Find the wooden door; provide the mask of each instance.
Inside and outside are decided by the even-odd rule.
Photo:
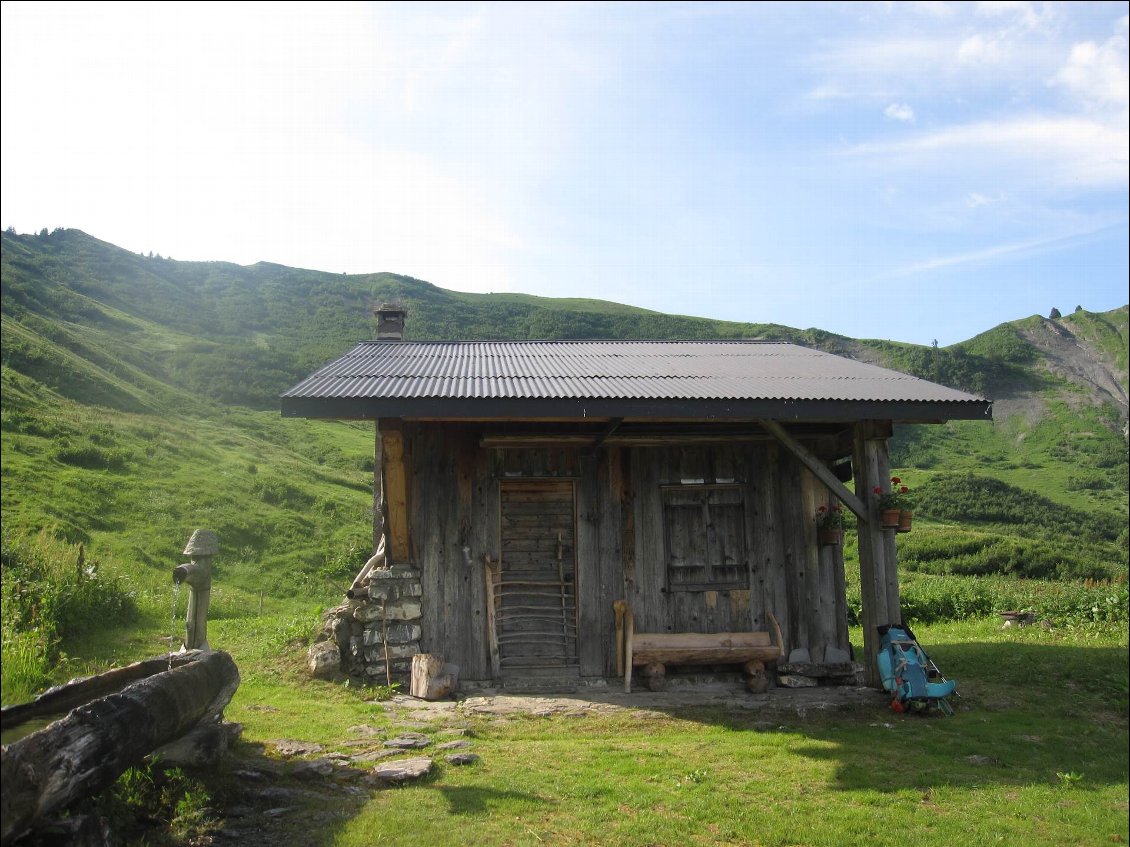
[[[520,669],[578,668],[577,595],[576,587],[574,487],[572,480],[505,480],[500,483],[500,561],[496,589],[496,627],[500,669],[505,676]]]

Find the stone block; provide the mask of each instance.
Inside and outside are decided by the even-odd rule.
[[[387,675],[384,661],[373,661],[365,666],[364,674],[378,682],[383,682]],[[411,663],[409,658],[402,660],[394,660],[391,664],[391,673],[393,677],[399,679],[407,677],[410,673]]]
[[[417,641],[421,638],[422,630],[418,624],[401,622],[388,625],[388,641],[390,645],[402,644]],[[367,647],[384,644],[384,626],[376,622],[364,631],[364,645]]]
[[[779,675],[777,680],[779,685],[783,687],[794,688],[817,687],[818,683],[816,679],[806,676],[787,674]]]
[[[341,653],[336,641],[320,641],[311,646],[308,651],[308,672],[316,678],[329,679],[336,675],[340,670],[341,664]]]
[[[415,601],[403,599],[395,603],[388,606],[386,610],[388,621],[400,621],[417,620],[422,617],[422,607],[420,603]]]
[[[391,783],[402,783],[417,780],[428,774],[432,768],[432,759],[425,757],[420,757],[381,764],[374,769],[373,774],[380,782]]]
[[[419,642],[411,642],[403,645],[394,645],[390,643],[387,651],[390,659],[404,659],[409,660],[419,652]],[[386,652],[384,644],[363,649],[363,657],[367,663],[384,661]]]
[[[830,665],[846,664],[851,662],[851,658],[849,652],[829,645],[825,650],[824,659],[824,663]]]
[[[802,647],[791,650],[788,659],[788,664],[810,664],[812,661],[810,653],[807,648]]]
[[[374,582],[392,580],[414,580],[418,582],[420,579],[420,572],[415,568],[405,565],[394,565],[387,568],[379,568],[375,569],[370,572],[370,585]]]
[[[380,601],[387,601],[396,599],[399,595],[399,589],[390,581],[369,583],[368,592],[368,596],[371,601],[375,601],[379,608]]]

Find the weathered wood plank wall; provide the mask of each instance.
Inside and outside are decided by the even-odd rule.
[[[806,646],[817,660],[828,645],[848,649],[842,550],[817,545],[814,517],[818,505],[831,502],[824,485],[789,453],[770,441],[659,447],[604,445],[594,451],[578,446],[515,448],[480,446],[481,433],[472,425],[406,423],[402,431],[410,467],[411,547],[424,584],[422,649],[460,665],[464,679],[490,679],[483,556],[500,561],[499,484],[505,480],[572,478],[576,495],[576,580],[580,673],[587,676],[615,674],[613,600],[624,598],[633,606],[639,632],[707,632],[767,630],[770,609],[781,624],[787,650]],[[684,505],[681,494],[711,487],[741,493],[713,499],[716,508],[731,509],[712,531],[710,547],[726,560],[716,573],[733,576],[729,563],[736,556],[742,556],[739,578],[717,588],[673,589],[668,575],[664,503],[676,510]],[[690,546],[696,540],[687,536],[678,543]]]

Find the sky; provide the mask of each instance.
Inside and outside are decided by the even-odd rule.
[[[828,330],[842,335],[948,346],[1007,321],[1058,310],[1105,311],[1128,303],[1128,24],[1126,3],[377,3],[4,3],[0,25],[0,225],[25,232],[72,227],[132,251],[188,260],[267,262],[339,273],[395,272],[459,291],[605,299],[670,313]]]

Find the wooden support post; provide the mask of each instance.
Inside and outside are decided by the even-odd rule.
[[[383,420],[379,422],[382,444],[382,455],[383,489],[389,534],[388,557],[391,562],[411,562],[408,514],[407,471],[406,473],[404,439],[399,421]]]
[[[854,462],[856,492],[871,508],[872,518],[868,523],[860,522],[858,533],[862,611],[864,638],[864,662],[867,684],[876,687],[882,686],[874,660],[879,646],[878,626],[901,622],[901,617],[894,532],[882,530],[875,507],[876,500],[872,490],[876,486],[885,487],[889,484],[890,470],[887,440],[890,434],[890,425],[885,422],[860,422],[856,428]]]
[[[373,549],[376,550],[381,543],[386,520],[384,496],[383,451],[379,422],[375,422],[374,427],[373,499]]]

